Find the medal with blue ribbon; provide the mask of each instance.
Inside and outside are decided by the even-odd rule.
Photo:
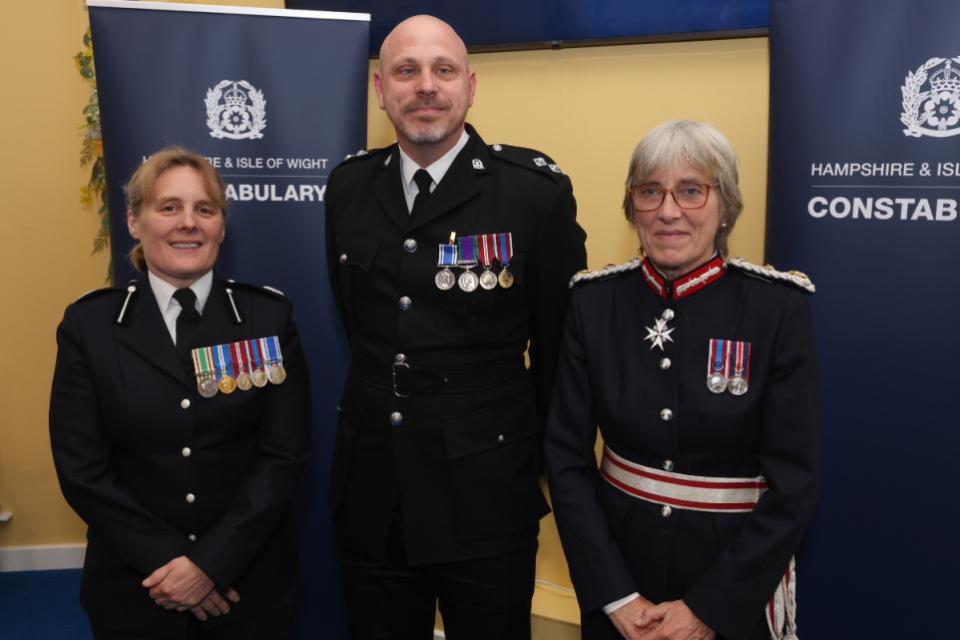
[[[265,387],[268,383],[268,379],[264,362],[263,354],[259,339],[255,339],[245,341],[247,351],[253,364],[251,378],[254,385],[259,388]]]
[[[435,275],[435,283],[438,289],[445,291],[452,289],[456,283],[457,279],[449,267],[457,265],[457,244],[449,243],[451,244],[440,244],[438,248],[438,266],[443,268]]]
[[[511,287],[514,283],[514,277],[508,268],[513,256],[512,232],[496,234],[497,238],[496,245],[496,257],[501,264],[502,268],[498,280],[501,287],[506,289]]]
[[[270,382],[276,385],[283,383],[286,378],[286,372],[283,366],[282,357],[278,337],[273,336],[265,338],[260,338],[259,340],[266,358],[266,367],[267,377]]]
[[[716,394],[722,394],[727,388],[729,373],[729,359],[728,355],[730,341],[721,339],[710,339],[709,344],[708,366],[706,382],[707,388],[712,392]]]
[[[218,383],[220,391],[225,394],[232,394],[236,389],[236,381],[233,375],[232,360],[229,348],[227,344],[221,344],[213,347],[216,357],[216,364]]]

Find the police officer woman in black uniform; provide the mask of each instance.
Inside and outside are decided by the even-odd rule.
[[[639,238],[644,258],[575,276],[546,443],[551,496],[583,617],[583,637],[685,640],[795,638],[795,567],[792,558],[813,512],[819,488],[820,405],[808,295],[814,288],[806,277],[727,258],[727,238],[741,210],[735,152],[723,134],[703,123],[676,120],[657,127],[636,146],[627,176],[624,209]],[[595,455],[597,424],[605,442],[599,469]]]
[[[97,639],[287,638],[297,565],[296,534],[290,508],[295,486],[308,454],[309,387],[307,371],[289,301],[276,292],[222,280],[213,271],[226,227],[226,202],[222,179],[200,154],[169,146],[144,161],[128,184],[128,229],[139,243],[130,256],[144,275],[127,286],[91,292],[68,307],[57,332],[58,352],[51,396],[50,429],[54,460],[64,496],[89,527],[80,599]]]

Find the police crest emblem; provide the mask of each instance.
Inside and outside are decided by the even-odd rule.
[[[262,132],[266,125],[266,102],[262,92],[246,81],[223,80],[207,91],[205,99],[207,122],[211,137],[219,139],[225,138],[237,140],[263,138]]]
[[[960,63],[960,56],[952,58],[931,58],[914,71],[908,73],[901,88],[903,111],[899,119],[906,127],[903,131],[904,135],[910,137],[928,136],[941,138],[960,135]]]

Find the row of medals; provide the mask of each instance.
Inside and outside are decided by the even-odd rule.
[[[479,276],[466,266],[458,278],[449,267],[445,267],[438,272],[435,277],[435,283],[438,289],[445,291],[452,289],[455,285],[465,292],[473,292],[479,287],[485,290],[494,290],[498,284],[506,290],[514,285],[514,275],[504,266],[499,275],[495,274],[489,267],[485,268]]]
[[[218,381],[214,374],[204,374],[197,376],[198,382],[198,393],[205,398],[211,398],[219,392],[226,394],[231,394],[238,388],[243,391],[249,390],[254,386],[261,388],[265,387],[268,382],[277,385],[282,384],[286,378],[286,372],[281,362],[267,363],[266,368],[255,368],[248,372],[243,370],[234,378],[228,374],[224,374]]]
[[[229,395],[238,389],[242,391],[248,391],[254,387],[264,388],[268,383],[281,384],[287,379],[287,370],[283,368],[283,359],[266,361],[265,366],[258,366],[247,369],[251,364],[247,360],[242,364],[243,369],[238,373],[236,378],[225,372],[217,380],[217,374],[208,372],[197,373],[197,391],[203,398],[211,398],[219,392]]]
[[[715,372],[709,374],[706,381],[706,385],[710,391],[716,394],[720,394],[727,391],[736,396],[744,395],[748,389],[748,383],[747,379],[738,373],[728,378],[721,372]]]

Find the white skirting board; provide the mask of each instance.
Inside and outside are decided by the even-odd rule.
[[[63,545],[43,545],[0,548],[0,572],[66,569],[82,568],[86,545],[80,543]]]

